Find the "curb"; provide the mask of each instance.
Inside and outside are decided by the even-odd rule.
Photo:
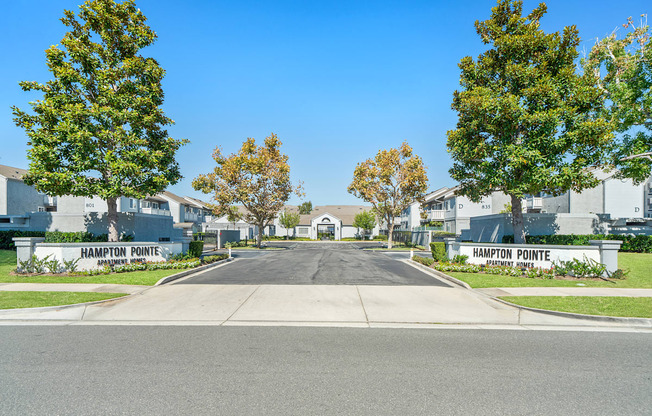
[[[478,294],[510,306],[523,310],[567,318],[582,320],[590,320],[602,322],[614,323],[641,326],[652,327],[652,318],[617,317],[596,315],[590,315],[549,310],[528,307],[512,303],[501,299],[476,290],[469,286],[467,283],[416,262],[414,261],[409,263],[434,274],[447,280],[457,284]]]
[[[5,316],[9,316],[21,313],[38,312],[49,312],[79,307],[83,307],[115,301],[121,301],[131,297],[139,295],[145,291],[149,290],[154,287],[173,281],[197,272],[206,270],[233,260],[234,258],[232,257],[192,269],[188,269],[170,276],[165,277],[158,281],[155,285],[144,288],[137,292],[130,294],[126,294],[120,297],[96,301],[82,303],[63,305],[28,308],[0,309],[0,319]]]
[[[122,296],[114,298],[82,303],[70,304],[65,305],[51,306],[28,308],[0,309],[0,319],[5,316],[9,316],[26,312],[35,312],[33,313],[42,312],[46,312],[55,311],[79,307],[84,307],[108,302],[113,301],[123,300],[130,297],[140,294],[142,291],[134,293],[130,294],[125,294]],[[145,288],[143,291],[148,289],[150,288]]]
[[[648,318],[624,317],[619,317],[596,315],[591,315],[558,311],[548,310],[528,307],[512,303],[474,290],[476,293],[480,293],[494,300],[513,307],[523,310],[572,319],[585,320],[631,325],[648,327],[652,328],[652,319]]]
[[[462,287],[466,289],[473,290],[467,283],[429,267],[410,259],[407,259],[408,264],[412,266],[423,270],[424,271],[446,280],[454,284]]]
[[[235,258],[232,257],[212,263],[201,266],[191,269],[187,269],[180,272],[163,278],[157,282],[151,287],[159,286],[168,283],[195,273],[207,270],[213,267],[232,261]],[[145,290],[150,289],[146,288]]]

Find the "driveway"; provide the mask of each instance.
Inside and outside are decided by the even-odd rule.
[[[398,254],[363,251],[359,245],[343,243],[294,243],[284,250],[251,251],[236,260],[187,277],[171,284],[153,287],[133,296],[93,305],[83,305],[40,312],[18,310],[5,313],[2,319],[16,320],[27,319],[56,320],[65,324],[80,320],[85,324],[132,324],[279,325],[376,327],[409,327],[438,324],[504,325],[525,327],[529,325],[582,325],[578,320],[525,311],[494,301],[477,292],[452,286],[398,258]],[[594,321],[583,324],[594,325]]]
[[[226,267],[216,269],[177,283],[178,284],[222,284],[259,285],[263,284],[286,285],[339,285],[428,286],[450,287],[450,285],[401,261],[397,261],[395,254],[361,250],[366,246],[353,243],[334,243],[322,242],[316,243],[298,242],[296,243],[276,243],[276,247],[282,247],[286,249],[265,251],[254,256],[245,250],[236,253],[235,257],[241,259]],[[409,253],[400,253],[400,257],[408,259]]]

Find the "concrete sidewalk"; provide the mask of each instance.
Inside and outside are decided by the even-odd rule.
[[[473,289],[479,292],[495,297],[510,296],[594,296],[617,297],[652,297],[652,289],[620,288],[577,287],[510,287],[506,288],[485,288]]]
[[[460,327],[517,329],[602,328],[606,330],[651,330],[652,320],[621,320],[612,322],[548,314],[516,308],[491,299],[484,294],[462,288],[427,286],[300,285],[186,285],[174,284],[154,287],[131,296],[95,304],[33,309],[0,310],[0,326],[23,321],[28,324],[83,325],[215,325],[304,326],[422,328]]]
[[[73,283],[0,283],[0,291],[45,291],[68,292],[91,292],[114,293],[124,293],[131,294],[140,292],[153,286],[130,285],[112,284]]]

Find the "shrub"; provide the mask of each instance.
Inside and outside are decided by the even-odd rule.
[[[193,257],[200,257],[203,251],[203,245],[204,245],[203,241],[194,241],[190,242],[189,247],[188,254],[192,256]]]
[[[89,232],[68,232],[54,231],[45,232],[45,243],[66,243],[89,242],[108,242],[108,234],[95,235]]]
[[[565,261],[561,260],[557,262],[553,262],[553,267],[556,274],[561,276],[568,275],[578,277],[600,277],[606,272],[606,266],[594,260],[585,258],[587,257],[585,256],[583,261],[578,259],[573,259],[569,261]]]
[[[197,257],[192,255],[189,253],[186,254],[180,253],[174,255],[169,258],[169,261],[180,261],[191,260],[195,260],[198,258]]]
[[[0,249],[5,250],[16,250],[15,244],[12,239],[15,237],[45,237],[45,232],[39,231],[32,231],[10,230],[2,230],[0,233]]]
[[[432,234],[433,237],[437,237],[441,238],[448,237],[456,237],[456,233],[449,232],[443,231],[434,231]]]
[[[203,264],[208,264],[226,259],[228,258],[228,254],[224,253],[226,254],[220,254],[211,256],[207,256],[202,258],[201,261]]]
[[[445,272],[450,271],[455,272],[478,273],[483,269],[479,265],[467,264],[463,265],[459,264],[453,264],[446,262],[441,262],[436,264],[433,264],[433,268],[439,271]]]
[[[413,256],[412,259],[418,263],[422,264],[426,266],[430,266],[434,263],[434,259],[420,256]]]
[[[441,242],[431,242],[430,247],[434,261],[437,262],[442,262],[447,260],[447,255],[445,245],[445,243]]]
[[[652,253],[652,236],[640,235],[639,236],[610,234],[568,235],[559,234],[557,235],[535,235],[526,237],[526,244],[533,244],[564,245],[589,245],[589,240],[619,240],[623,241],[620,250],[622,252]],[[504,235],[502,241],[503,243],[512,244],[514,240],[512,235]]]
[[[468,255],[460,255],[458,254],[453,257],[451,261],[453,263],[461,264],[465,264],[469,257]]]
[[[374,236],[373,239],[375,241],[386,241],[388,240],[388,236],[384,235],[376,235],[378,236]]]

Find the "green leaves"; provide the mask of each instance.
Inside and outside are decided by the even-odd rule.
[[[539,20],[547,11],[544,3],[526,16],[522,16],[522,2],[501,0],[493,9],[489,20],[476,23],[476,29],[483,41],[492,47],[475,60],[467,56],[460,61],[462,91],[455,91],[452,107],[458,114],[459,118],[456,129],[448,132],[448,149],[455,162],[450,172],[452,177],[461,182],[461,192],[476,201],[496,190],[518,196],[540,192],[561,193],[571,186],[579,190],[593,185],[592,175],[583,172],[582,168],[603,163],[606,159],[611,138],[611,125],[598,115],[603,106],[603,97],[592,78],[576,74],[574,61],[579,38],[575,26],[567,27],[562,34],[556,33],[546,34],[540,28]]]
[[[53,46],[46,50],[46,61],[53,78],[45,84],[34,82],[20,82],[21,87],[27,91],[41,91],[44,95],[42,100],[31,103],[33,114],[29,114],[13,106],[16,124],[24,129],[30,139],[30,172],[25,178],[25,182],[50,195],[100,196],[105,199],[122,195],[139,198],[160,192],[181,178],[178,165],[174,159],[176,151],[188,141],[169,138],[164,127],[173,123],[159,107],[164,102],[161,81],[166,73],[153,58],[140,56],[139,50],[155,42],[156,35],[145,23],[146,19],[132,0],[118,3],[112,0],[94,0],[83,3],[77,16],[73,11],[65,11],[62,21],[70,29],[61,41],[61,47]]]
[[[425,167],[421,158],[413,153],[412,149],[405,141],[399,149],[380,150],[375,157],[358,164],[355,169],[353,181],[348,188],[348,192],[372,204],[377,215],[388,223],[389,231],[389,246],[391,249],[391,236],[394,225],[394,218],[400,216],[401,212],[413,202],[422,198],[427,188],[427,179]]]
[[[642,15],[640,24],[636,25],[631,16],[623,26],[628,31],[624,37],[618,38],[615,31],[609,36],[596,42],[588,56],[582,62],[585,72],[598,80],[600,88],[607,98],[607,105],[603,112],[605,118],[610,119],[618,133],[625,133],[612,143],[613,153],[612,163],[619,168],[621,177],[630,177],[636,182],[642,182],[649,177],[652,164],[652,157],[644,155],[652,150],[652,44],[646,15]],[[634,155],[641,155],[644,157],[631,157]]]
[[[488,21],[476,22],[476,29],[483,42],[492,47],[475,60],[467,56],[460,61],[462,90],[454,93],[452,108],[459,113],[456,129],[447,132],[447,145],[455,164],[450,170],[452,178],[460,182],[459,193],[476,202],[495,191],[501,191],[511,196],[514,205],[526,194],[549,193],[556,195],[571,189],[578,191],[595,186],[598,180],[584,168],[607,164],[610,151],[613,127],[602,115],[604,97],[592,75],[578,75],[575,68],[576,48],[580,40],[575,26],[566,27],[561,35],[557,33],[546,34],[541,30],[539,21],[548,9],[543,3],[523,18],[521,1],[499,0]],[[516,234],[523,240],[522,212],[515,208],[513,219]]]
[[[239,152],[228,156],[222,155],[222,150],[218,147],[214,150],[213,157],[217,165],[211,173],[200,175],[193,180],[193,187],[197,190],[207,193],[212,193],[216,204],[214,208],[217,212],[224,212],[225,208],[235,203],[242,204],[248,211],[243,217],[249,222],[258,225],[260,230],[269,224],[294,192],[301,197],[301,185],[294,187],[290,180],[290,168],[288,162],[288,156],[280,152],[281,141],[273,133],[265,139],[263,146],[257,146],[253,137],[245,140]]]

